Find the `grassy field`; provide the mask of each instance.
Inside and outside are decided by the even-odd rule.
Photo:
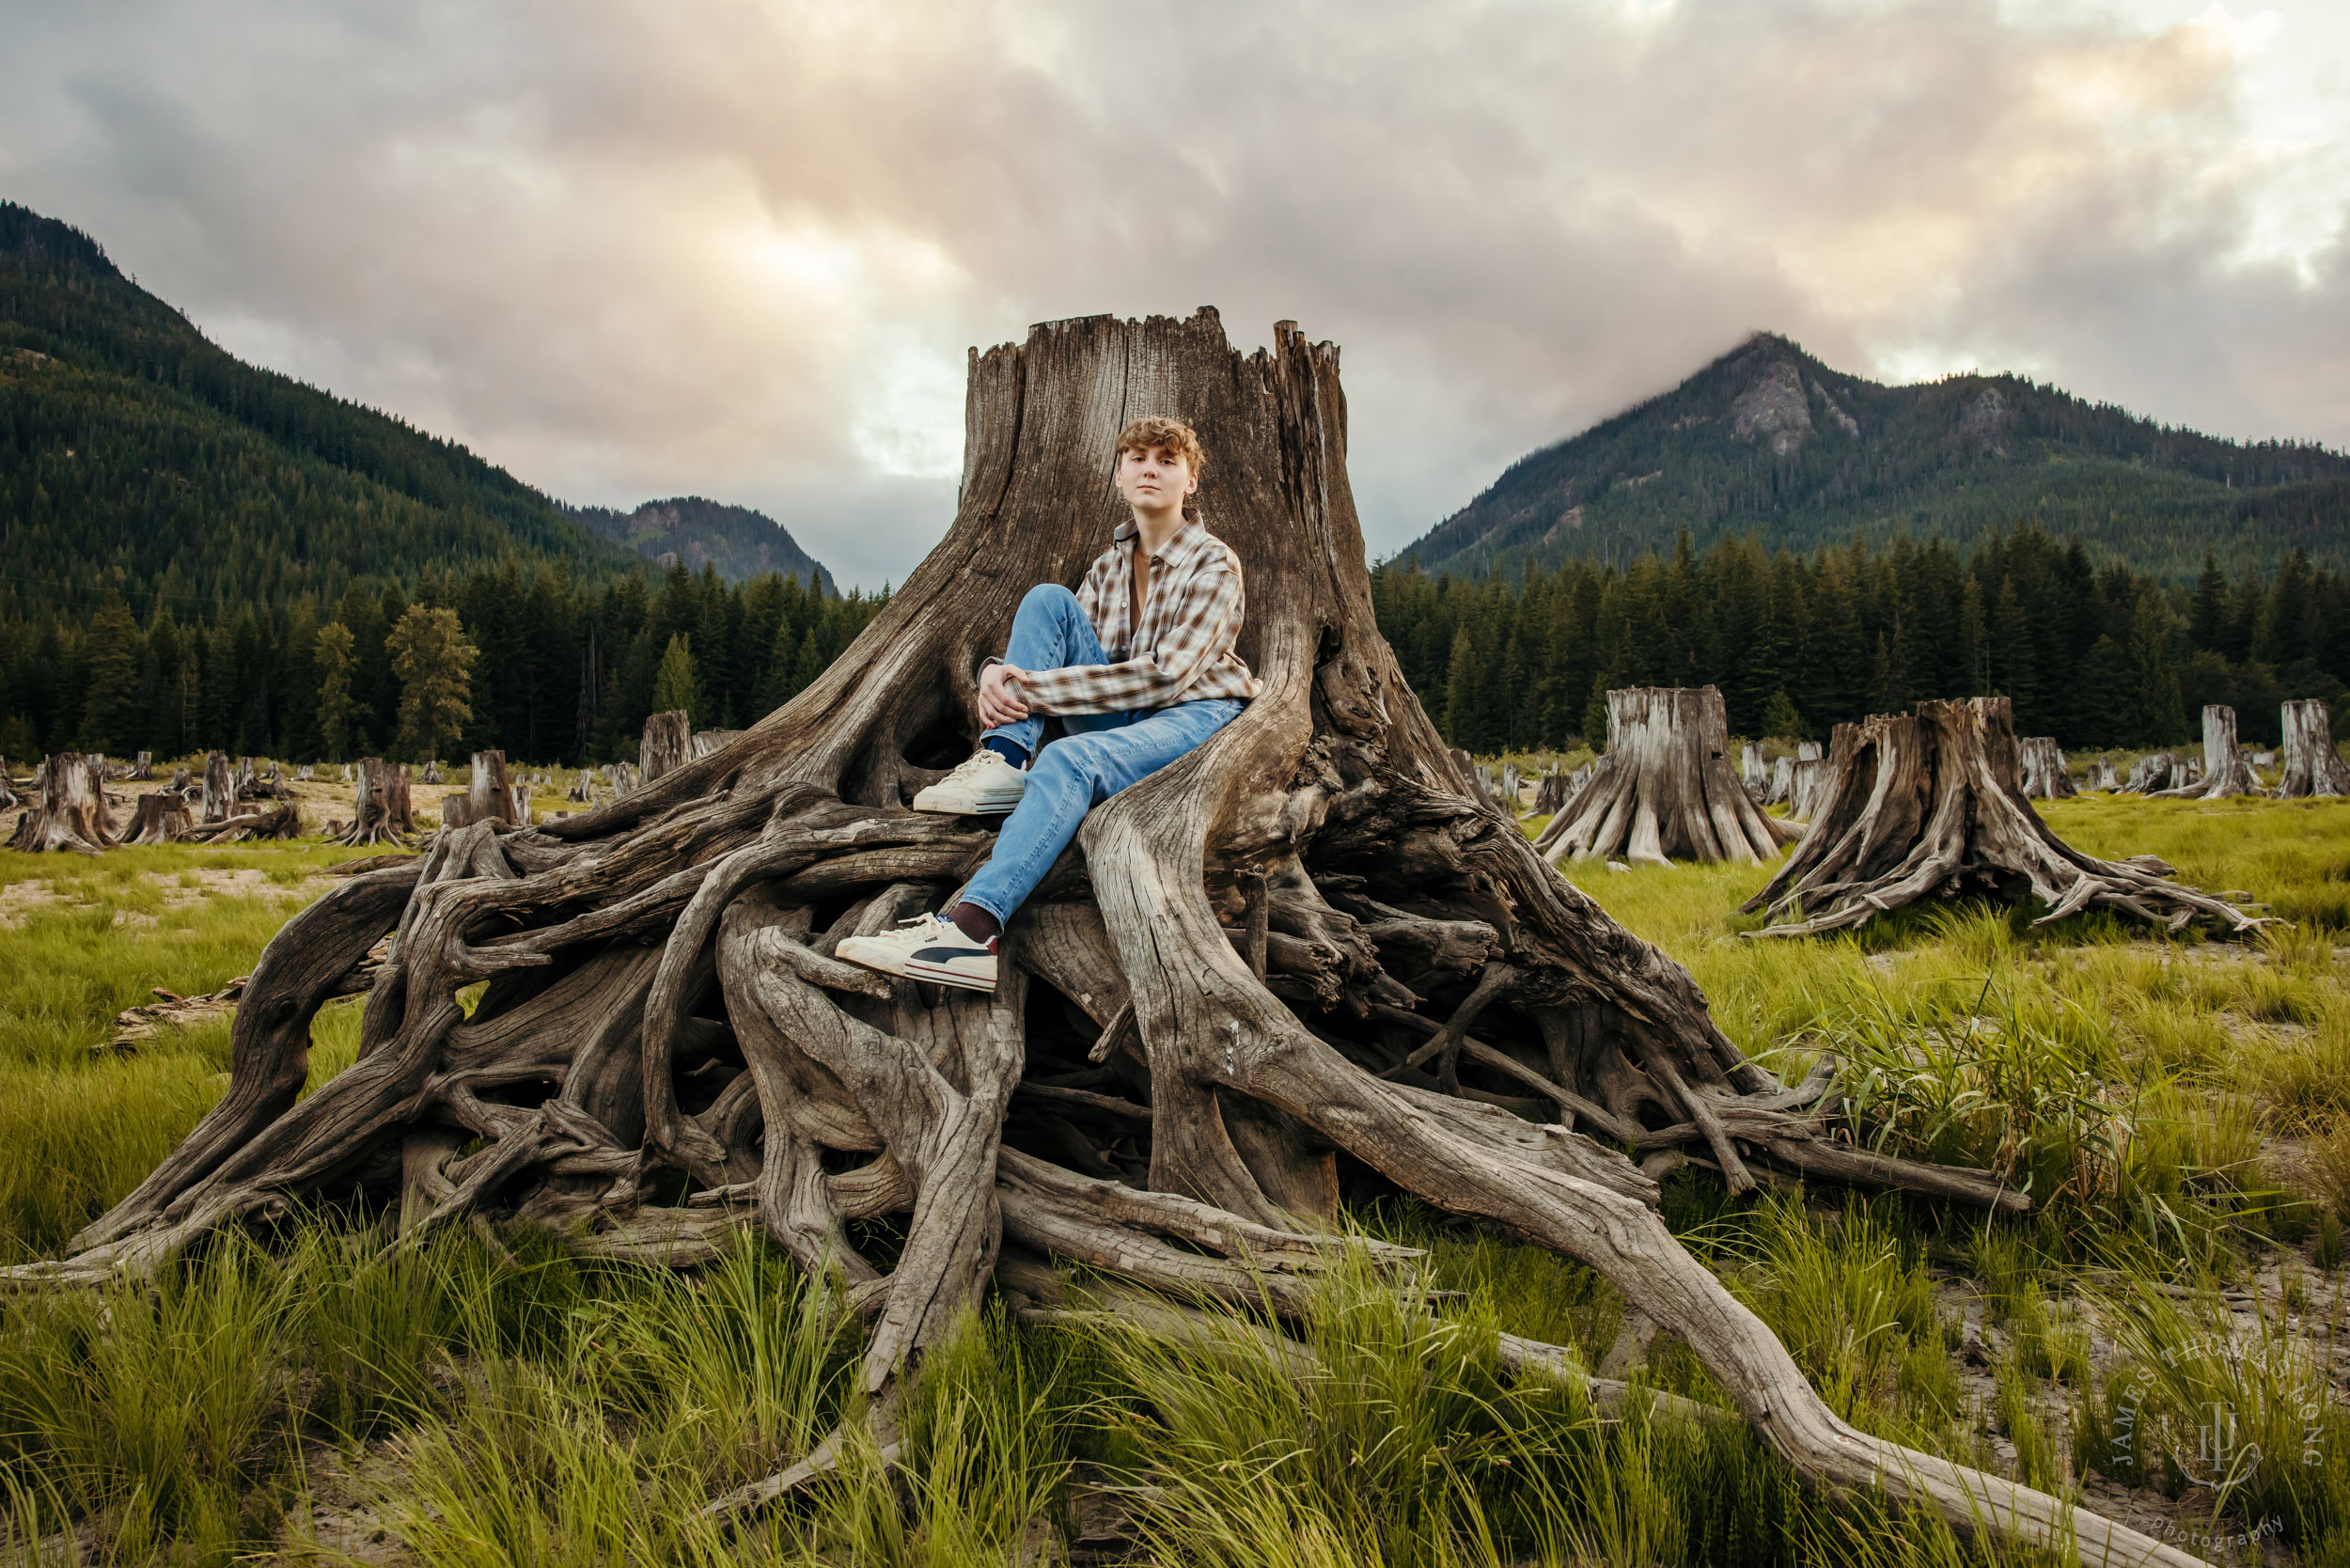
[[[697,1519],[700,1501],[797,1455],[847,1413],[860,1325],[756,1242],[693,1278],[575,1261],[547,1236],[458,1233],[402,1255],[357,1218],[322,1215],[268,1239],[226,1238],[150,1290],[0,1299],[0,1562],[1048,1563],[1123,1517],[1143,1560],[1209,1564],[1932,1563],[1986,1560],[1936,1526],[1807,1494],[1740,1428],[1595,1415],[1577,1388],[1506,1378],[1495,1350],[1500,1329],[1569,1345],[1595,1367],[1617,1340],[1622,1304],[1590,1272],[1407,1205],[1379,1205],[1350,1222],[1429,1248],[1428,1284],[1454,1292],[1433,1321],[1368,1278],[1335,1281],[1305,1331],[1309,1371],[1237,1320],[1193,1343],[1149,1339],[1114,1321],[1037,1330],[985,1315],[928,1364],[910,1401],[903,1470],[861,1453],[806,1507],[732,1540]],[[2342,1404],[2342,1215],[2350,1202],[2350,805],[2084,800],[2049,808],[2057,831],[2092,854],[2159,853],[2201,886],[2244,894],[2290,922],[2251,944],[2160,941],[2096,917],[2044,931],[1980,905],[1906,913],[1845,941],[1752,942],[1734,909],[1767,872],[1703,868],[1572,871],[1613,914],[1692,967],[1732,1039],[1786,1074],[1830,1049],[1890,1148],[1988,1165],[2033,1195],[2034,1215],[2010,1224],[1820,1189],[1732,1201],[1698,1171],[1668,1184],[1667,1219],[1783,1338],[1833,1405],[1862,1427],[2052,1488],[2223,1560],[2350,1562],[2350,1417]],[[227,1025],[171,1031],[129,1054],[93,1049],[152,987],[206,992],[239,975],[343,850],[305,842],[0,861],[0,1254],[44,1255],[139,1178],[226,1086]],[[1649,1349],[1641,1383],[1718,1403],[1705,1374],[1667,1337]],[[320,1019],[313,1082],[349,1063],[357,1018],[349,1003]]]

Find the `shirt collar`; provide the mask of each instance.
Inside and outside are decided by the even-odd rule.
[[[1173,565],[1195,550],[1206,534],[1201,517],[1196,513],[1186,514],[1182,525],[1159,554],[1159,559]],[[1138,533],[1138,526],[1130,516],[1117,525],[1114,530],[1114,543],[1120,545],[1131,544]]]

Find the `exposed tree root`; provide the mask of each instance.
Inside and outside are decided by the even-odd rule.
[[[1916,901],[1979,890],[2013,900],[2034,895],[2049,906],[2036,923],[2046,924],[2088,908],[2109,908],[2174,932],[2199,917],[2227,931],[2249,931],[2264,923],[2215,898],[2167,880],[2171,869],[2150,857],[2107,863],[2077,852],[2054,836],[2023,796],[2009,700],[1996,698],[1920,702],[1914,715],[1883,715],[1837,728],[1831,746],[1827,800],[1806,840],[1745,908],[1769,910],[1778,921],[1748,935],[1794,936],[1851,928]]]

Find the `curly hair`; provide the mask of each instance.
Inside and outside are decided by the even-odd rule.
[[[1196,433],[1190,425],[1177,416],[1151,416],[1134,419],[1125,426],[1119,436],[1114,455],[1120,460],[1127,451],[1146,451],[1162,447],[1168,448],[1184,458],[1195,478],[1202,475],[1206,465],[1205,456]]]

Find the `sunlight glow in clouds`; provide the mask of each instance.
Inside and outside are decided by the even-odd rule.
[[[1282,316],[1345,346],[1355,480],[1374,552],[1391,552],[1465,500],[1513,458],[1670,384],[1757,327],[1784,331],[1841,367],[1896,378],[2008,368],[2221,433],[2350,439],[2350,7],[2336,0],[1196,0],[1170,37],[1079,0],[672,8],[639,0],[321,8],[272,0],[78,8],[0,1],[0,193],[76,224],[231,350],[452,435],[559,496],[620,505],[687,491],[762,507],[849,583],[898,581],[948,523],[960,460],[964,355],[1058,316],[1220,309],[1237,345],[1255,348]]]

